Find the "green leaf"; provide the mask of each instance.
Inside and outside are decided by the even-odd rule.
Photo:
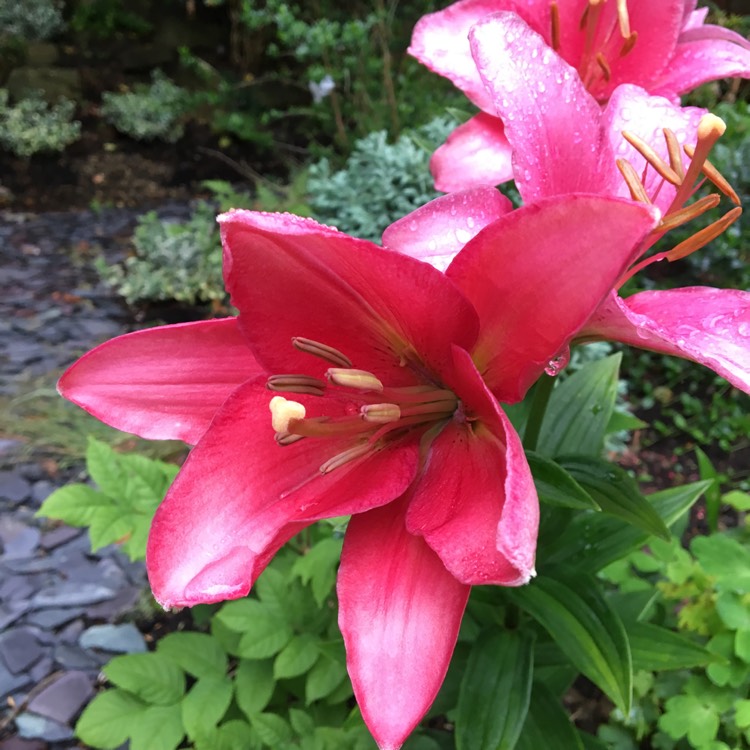
[[[668,699],[665,705],[666,711],[658,720],[659,728],[674,739],[679,739],[685,735],[694,747],[699,747],[706,744],[715,738],[719,727],[719,717],[713,707],[704,704],[698,697],[691,695],[678,695]]]
[[[623,431],[631,431],[644,428],[648,426],[646,422],[629,413],[621,411],[614,410],[606,427],[605,434],[610,434]]]
[[[336,578],[336,571],[340,557],[343,539],[326,538],[316,543],[303,555],[296,560],[292,568],[292,575],[299,577],[303,583],[311,585],[313,595],[318,606],[321,607],[332,591]]]
[[[308,671],[318,659],[320,655],[317,638],[307,633],[299,636],[295,636],[277,656],[274,662],[274,676],[276,680],[298,676]]]
[[[738,658],[747,664],[750,664],[750,630],[739,630],[735,635],[735,639],[734,652]]]
[[[323,653],[307,675],[305,690],[306,703],[309,704],[330,695],[347,677],[347,673],[343,664]]]
[[[732,490],[722,496],[722,501],[739,511],[744,512],[750,511],[750,493],[743,492],[738,490]]]
[[[650,534],[669,540],[670,536],[667,526],[651,504],[641,493],[635,480],[622,468],[602,459],[582,456],[559,457],[560,463],[598,503],[604,513],[620,518]]]
[[[215,728],[221,720],[229,707],[233,694],[233,683],[226,677],[205,677],[197,681],[181,701],[181,711],[182,723],[190,740]]]
[[[167,635],[157,641],[156,652],[169,659],[188,673],[197,678],[208,677],[220,678],[226,674],[228,665],[227,655],[221,647],[217,639],[207,634],[195,632],[176,632]]]
[[[245,715],[250,719],[265,708],[271,699],[275,686],[273,675],[273,668],[271,660],[258,661],[240,660],[235,676],[235,691],[237,704]]]
[[[130,750],[176,750],[186,735],[182,724],[180,704],[175,704],[168,706],[153,706],[148,708],[138,719],[131,729],[131,735]]]
[[[86,454],[86,462],[88,474],[101,490],[110,497],[117,499],[123,496],[125,487],[125,473],[122,468],[119,455],[107,444],[93,437],[89,436]]]
[[[107,678],[119,687],[128,690],[148,703],[162,705],[176,704],[182,697],[185,691],[185,679],[184,672],[165,657],[155,653],[142,653],[115,656],[103,669]]]
[[[526,451],[526,457],[529,464],[540,501],[553,505],[572,508],[599,510],[599,506],[592,498],[564,468],[554,461],[532,451]]]
[[[195,750],[253,750],[257,747],[257,743],[254,739],[250,725],[242,720],[231,720],[223,724],[215,730],[195,740]]]
[[[607,694],[624,714],[629,713],[632,691],[632,667],[630,650],[625,630],[620,619],[600,594],[596,581],[591,577],[581,574],[576,580],[576,586],[544,576],[539,576],[525,587],[507,590],[512,599],[544,627],[573,664]]]
[[[133,514],[125,512],[122,507],[114,506],[107,508],[100,508],[92,518],[88,528],[92,552],[128,537],[137,519]]]
[[[90,525],[92,519],[99,510],[114,507],[114,501],[102,493],[85,484],[76,483],[65,486],[52,492],[43,503],[36,515],[60,520],[72,526],[83,527]]]
[[[568,715],[555,695],[543,684],[536,681],[533,686],[529,713],[523,726],[516,750],[584,750],[582,741]]]
[[[281,717],[276,714],[270,713],[261,713],[253,716],[250,724],[263,743],[271,748],[277,748],[284,743],[290,741],[293,736],[293,732],[288,723]]]
[[[257,601],[245,598],[225,603],[214,617],[233,632],[244,633],[247,625],[257,613],[261,606]]]
[[[537,450],[545,456],[554,457],[561,454],[574,452],[578,454],[597,456],[601,453],[608,424],[612,414],[617,393],[617,385],[621,354],[617,354],[588,364],[572,375],[554,389],[545,414]]]
[[[716,608],[719,616],[725,625],[730,629],[735,631],[750,630],[750,602],[746,601],[746,595],[741,595],[731,591],[723,591],[717,595],[716,604]]]
[[[735,722],[737,726],[744,729],[750,727],[750,700],[746,699],[739,699],[734,703],[735,713]]]
[[[274,655],[281,651],[291,639],[293,632],[287,623],[263,609],[259,609],[258,613],[249,624],[247,630],[241,637],[238,648],[238,655],[247,659],[264,659]]]
[[[461,683],[456,718],[456,747],[460,750],[473,750],[477,748],[491,748],[495,750],[512,750],[518,738],[529,708],[533,668],[533,639],[528,634],[501,630],[484,633],[476,642],[469,656],[468,664]]]
[[[299,709],[291,708],[289,710],[289,716],[291,725],[296,734],[302,737],[313,734],[315,730],[315,719],[306,712]]]
[[[691,550],[707,574],[716,578],[717,589],[722,590],[734,591],[738,593],[750,593],[750,550],[735,539],[722,534],[716,534],[709,536],[703,536],[695,537],[691,544]]]
[[[147,709],[147,704],[127,691],[118,689],[110,689],[98,694],[85,708],[75,727],[77,737],[87,745],[105,750],[111,750],[120,746],[128,739],[133,726]]]
[[[646,623],[635,622],[626,624],[630,643],[634,670],[659,671],[663,670],[686,669],[707,665],[716,660],[716,657],[699,644],[681,634],[669,629]]]

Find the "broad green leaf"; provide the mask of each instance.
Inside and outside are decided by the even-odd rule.
[[[261,713],[253,716],[251,720],[251,725],[256,734],[265,744],[271,748],[276,748],[291,740],[293,736],[293,732],[288,722],[276,714],[272,713]]]
[[[179,470],[177,465],[149,458],[138,453],[120,454],[120,463],[129,475],[138,476],[148,487],[152,496],[162,498],[171,484]]]
[[[127,740],[134,725],[148,708],[147,704],[127,691],[119,689],[110,689],[98,694],[85,708],[75,727],[77,737],[87,745],[105,750],[111,750],[120,746]]]
[[[176,704],[182,697],[185,691],[185,679],[184,672],[167,658],[157,653],[141,653],[116,656],[103,668],[105,676],[117,686],[128,690],[148,703],[162,705]]]
[[[276,657],[274,663],[274,679],[280,679],[294,677],[304,673],[310,669],[320,656],[318,645],[318,639],[308,633],[294,637],[280,652]]]
[[[40,517],[46,517],[61,520],[72,526],[79,527],[89,526],[93,517],[101,510],[114,507],[114,501],[102,493],[85,484],[76,483],[65,486],[52,492],[43,503],[36,515]]]
[[[309,714],[301,709],[289,708],[289,716],[291,725],[296,734],[302,737],[308,735],[312,735],[315,730],[315,719]]]
[[[690,695],[680,695],[669,698],[666,702],[666,711],[658,720],[658,727],[674,739],[686,736],[693,747],[701,747],[715,738],[719,728],[719,715],[713,707],[706,704],[696,696]]]
[[[561,534],[540,546],[537,557],[538,569],[544,571],[549,567],[556,570],[563,563],[588,572],[597,571],[643,546],[650,538],[648,534],[635,527],[620,520],[600,513],[580,513]],[[678,520],[699,498],[708,484],[707,482],[697,482],[648,495],[649,502],[668,527]]]
[[[225,603],[216,614],[214,619],[218,620],[229,629],[238,633],[244,633],[248,624],[258,613],[262,609],[262,605],[255,600],[246,598]]]
[[[314,701],[327,697],[347,678],[346,668],[342,663],[323,653],[307,675],[305,690],[305,698],[308,705]]]
[[[289,596],[289,588],[287,577],[280,571],[272,567],[267,567],[254,585],[254,591],[268,612],[283,619],[286,610],[285,601]]]
[[[575,454],[598,456],[602,452],[604,438],[614,407],[617,391],[618,374],[621,358],[620,353],[588,364],[572,375],[554,389],[543,422],[537,450],[545,456],[553,457],[563,454]]]
[[[530,709],[520,735],[516,750],[584,750],[580,736],[572,723],[568,714],[564,709],[559,699],[543,684],[539,682],[534,682],[531,697]]]
[[[575,589],[570,584],[540,575],[524,588],[507,590],[511,598],[542,625],[575,666],[602,689],[625,714],[629,713],[632,690],[632,667],[630,650],[625,630],[620,619],[600,594],[595,579],[582,574],[576,580]]]
[[[239,642],[238,655],[247,659],[264,659],[274,655],[283,649],[292,637],[293,633],[288,623],[261,606],[258,609],[258,613],[249,623]]]
[[[750,700],[746,699],[739,699],[734,703],[735,713],[735,722],[739,728],[746,728],[750,727]]]
[[[133,526],[137,521],[134,515],[125,511],[120,507],[114,506],[106,509],[99,509],[97,513],[93,515],[89,525],[89,534],[92,552],[111,544],[118,542],[128,537],[132,530]]]
[[[605,430],[605,434],[609,434],[622,431],[631,431],[644,428],[648,426],[646,422],[629,413],[621,411],[614,410],[612,414]]]
[[[124,495],[125,485],[125,474],[118,454],[107,444],[89,436],[86,454],[86,465],[88,474],[100,489],[107,495],[117,500]]]
[[[168,658],[189,674],[197,678],[208,677],[220,678],[226,674],[228,664],[227,655],[221,647],[217,639],[207,634],[195,632],[176,632],[167,635],[157,641],[156,652]]]
[[[716,608],[720,618],[727,627],[734,631],[750,630],[750,602],[747,595],[741,595],[731,591],[721,591],[716,598]]]
[[[235,719],[222,724],[218,729],[208,735],[205,740],[197,740],[195,744],[196,750],[254,750],[258,745],[254,740],[250,725],[244,721]]]
[[[750,630],[740,630],[735,635],[735,639],[734,652],[738,658],[747,664],[750,664]]]
[[[273,694],[275,684],[273,676],[272,660],[255,661],[241,660],[238,665],[235,677],[235,692],[237,704],[245,715],[250,719],[256,714],[262,711],[268,704]]]
[[[716,660],[716,657],[699,644],[681,634],[669,629],[646,623],[628,623],[626,627],[630,643],[634,670],[660,671],[662,670],[687,669],[706,665]]]
[[[151,706],[141,715],[131,729],[131,735],[130,750],[176,750],[186,735],[182,725],[180,704],[166,706]]]
[[[733,490],[723,495],[722,500],[725,503],[742,512],[750,511],[750,493],[744,492],[737,490]]]
[[[649,501],[641,493],[635,480],[622,468],[602,459],[585,456],[559,457],[560,464],[594,499],[599,505],[604,513],[618,517],[650,534],[669,540],[670,536],[667,526]]]
[[[309,584],[316,602],[320,608],[332,592],[336,577],[336,571],[340,557],[343,539],[326,538],[316,543],[303,555],[296,560],[292,568],[292,574],[299,577],[304,584]]]
[[[532,451],[526,451],[526,457],[529,464],[540,501],[553,505],[572,508],[599,510],[599,506],[592,498],[564,468],[554,461]]]
[[[528,711],[531,692],[533,665],[533,639],[529,634],[502,630],[494,630],[479,637],[470,654],[466,670],[461,683],[456,719],[456,747],[460,750],[473,750],[477,748],[491,748],[495,750],[512,750],[515,746]]]
[[[715,578],[717,589],[731,591],[744,594],[750,592],[750,550],[738,541],[723,534],[716,534],[709,536],[703,536],[695,537],[691,543],[691,550],[707,574]]]
[[[597,738],[587,732],[579,731],[579,736],[584,750],[609,750],[608,746]]]
[[[187,733],[188,737],[192,739],[215,728],[222,719],[228,708],[233,696],[233,683],[225,676],[220,678],[208,677],[197,680],[181,702],[181,711],[182,723]]]

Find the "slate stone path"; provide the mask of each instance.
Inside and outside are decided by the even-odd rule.
[[[116,654],[143,651],[147,645],[141,633],[127,619],[147,586],[142,564],[133,564],[113,546],[91,554],[87,532],[33,517],[42,502],[56,486],[83,479],[82,467],[50,476],[40,456],[29,455],[23,444],[10,435],[0,434],[0,750],[58,750],[79,746],[72,736],[75,720],[93,695],[101,667]],[[31,379],[58,372],[91,346],[132,328],[132,318],[91,269],[90,258],[100,248],[110,260],[122,258],[138,214],[129,209],[38,215],[0,214],[0,396],[15,396]],[[184,219],[187,206],[172,206],[159,213]]]

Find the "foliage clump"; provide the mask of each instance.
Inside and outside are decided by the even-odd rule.
[[[121,93],[105,92],[102,96],[103,104],[101,110],[102,116],[119,131],[137,140],[161,140],[172,143],[178,140],[184,134],[184,126],[181,119],[188,105],[188,95],[185,89],[178,86],[160,71],[154,70],[151,84],[138,84],[130,91]]]
[[[65,25],[61,10],[63,4],[54,0],[24,0],[17,2],[10,0],[3,0],[0,4],[0,35],[4,34],[10,36],[30,40],[40,40],[47,39],[63,29]]]
[[[75,109],[75,102],[63,98],[53,105],[48,104],[39,92],[14,104],[10,104],[8,91],[0,88],[0,147],[22,157],[28,157],[36,153],[46,151],[60,151],[79,138],[81,123],[72,119]]]

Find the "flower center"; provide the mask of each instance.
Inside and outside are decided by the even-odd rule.
[[[631,31],[627,0],[615,0],[615,14],[608,14],[603,12],[609,0],[589,0],[579,22],[579,29],[584,38],[582,54],[577,67],[582,80],[588,90],[595,89],[597,84],[610,82],[611,76],[611,61],[625,56],[631,52],[636,43],[638,36],[637,32]],[[551,45],[555,51],[559,51],[561,44],[561,35],[560,12],[557,0],[550,2]]]
[[[617,165],[627,185],[633,200],[649,204],[653,203],[664,181],[669,182],[677,188],[675,196],[659,223],[646,240],[644,253],[668,232],[687,223],[719,205],[722,194],[736,205],[721,217],[669,250],[652,255],[640,261],[628,270],[618,283],[618,287],[639,271],[654,262],[666,259],[671,262],[685,257],[701,248],[720,235],[739,218],[742,212],[738,195],[728,182],[708,159],[709,153],[726,128],[725,123],[715,115],[707,114],[702,117],[698,128],[696,146],[686,145],[681,149],[676,135],[669,128],[663,130],[669,161],[665,162],[647,143],[634,134],[623,130],[623,137],[645,158],[646,166],[640,177],[630,162],[618,158]],[[644,183],[650,166],[662,179],[650,196]],[[708,180],[719,192],[713,192],[689,204],[686,203]],[[686,170],[682,157],[682,151],[692,160]]]
[[[385,385],[372,373],[352,367],[348,357],[334,348],[305,338],[295,337],[292,342],[294,347],[336,366],[327,369],[324,379],[302,374],[281,374],[268,377],[267,388],[272,391],[334,399],[346,404],[343,415],[307,417],[305,405],[281,396],[272,396],[269,405],[276,442],[282,446],[290,445],[302,439],[352,438],[351,447],[334,455],[320,466],[320,472],[325,474],[353,460],[381,450],[388,441],[401,437],[407,432],[415,429],[423,431],[462,413],[460,402],[452,391],[428,382],[411,386],[391,387]]]

